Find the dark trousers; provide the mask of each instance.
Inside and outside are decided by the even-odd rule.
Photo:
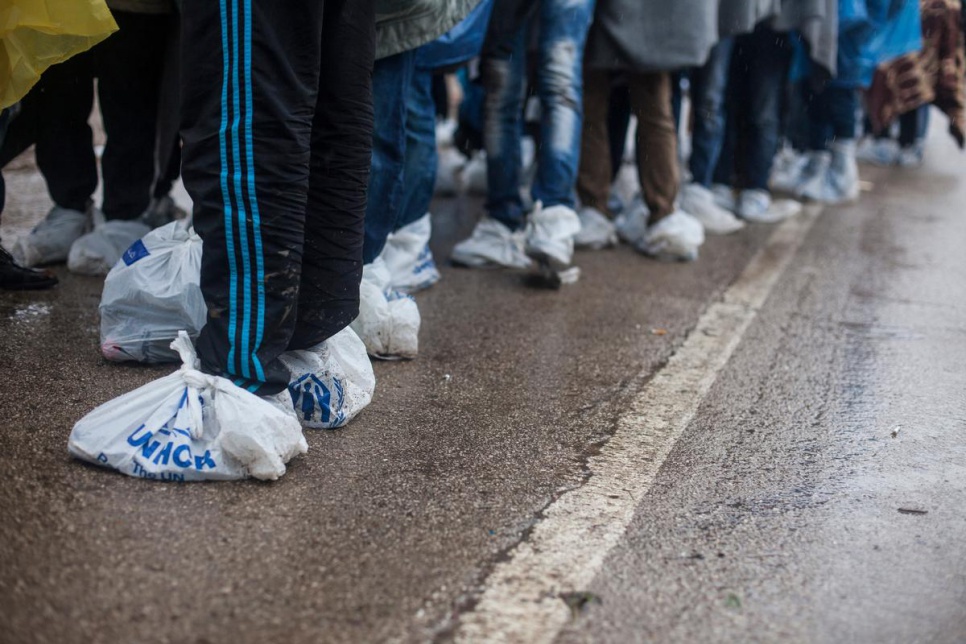
[[[782,100],[793,51],[787,36],[761,24],[751,33],[735,37],[728,88],[727,123],[724,142],[714,174],[714,182],[746,189],[767,190],[772,164],[779,146]]]
[[[833,140],[850,140],[856,137],[858,98],[858,90],[848,87],[841,87],[829,84],[819,92],[814,92],[809,89],[806,101],[810,125],[809,144],[811,150],[825,150]]]
[[[311,2],[278,2],[274,0],[208,0],[183,3],[182,34],[183,180],[194,202],[194,226],[203,239],[201,286],[208,308],[208,319],[196,345],[205,371],[227,377],[259,394],[277,393],[288,385],[288,374],[277,358],[286,350],[311,348],[347,326],[358,314],[362,264],[363,230],[373,131],[371,80],[375,41],[374,0],[315,0]]]
[[[129,219],[139,216],[147,206],[155,176],[155,137],[160,83],[168,21],[168,16],[113,12],[120,30],[91,50],[50,68],[22,101],[20,114],[11,121],[7,137],[0,153],[0,168],[35,143],[38,166],[46,181],[52,200],[61,207],[84,211],[98,183],[97,167],[88,120],[92,109],[94,92],[93,79],[98,78],[98,97],[107,139],[102,159],[104,186],[103,212],[108,219]]]

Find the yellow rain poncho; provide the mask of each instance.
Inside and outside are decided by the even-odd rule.
[[[0,109],[8,107],[21,99],[39,79],[46,69],[92,47],[105,39],[118,28],[104,0],[0,0]]]

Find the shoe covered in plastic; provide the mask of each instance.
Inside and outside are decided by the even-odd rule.
[[[429,246],[429,241],[431,234],[431,219],[428,213],[421,218],[390,234],[381,255],[391,275],[390,287],[403,293],[411,294],[428,288],[440,280],[440,275]]]
[[[860,194],[860,189],[857,163],[856,158],[856,143],[854,139],[834,141],[830,146],[831,153],[828,166],[821,180],[811,182],[802,193],[803,197],[819,202],[829,204],[840,204],[856,201]]]
[[[800,177],[799,183],[790,191],[796,196],[802,198],[810,198],[808,195],[821,193],[831,161],[831,154],[827,151],[811,151],[805,155],[808,159]]]
[[[617,234],[620,239],[629,244],[634,245],[645,235],[650,215],[649,209],[638,194],[627,207],[614,221]]]
[[[574,238],[574,243],[577,248],[586,248],[598,250],[614,246],[618,243],[618,239],[615,225],[609,218],[596,208],[588,207],[583,207],[577,212],[581,228]]]
[[[187,217],[187,213],[175,203],[171,196],[166,195],[159,198],[153,198],[144,213],[139,216],[138,220],[153,229],[166,225],[175,220],[183,219]]]
[[[758,189],[742,190],[739,196],[737,206],[737,213],[744,220],[755,223],[777,223],[800,213],[803,208],[800,202],[788,199],[773,200],[768,191]]]
[[[924,154],[924,145],[921,140],[909,146],[903,146],[899,151],[897,158],[897,165],[904,168],[909,168],[918,167],[922,165]]]
[[[900,153],[898,143],[892,139],[886,138],[882,139],[871,137],[865,137],[858,144],[856,151],[856,156],[857,160],[881,167],[886,167],[894,165],[897,161]]]
[[[363,275],[360,287],[360,313],[350,326],[364,343],[369,355],[386,360],[415,358],[418,353],[418,335],[421,319],[416,302],[410,297],[391,288],[391,275],[382,257],[378,257],[375,261],[363,267]]]
[[[491,266],[500,266],[510,268],[528,268],[532,262],[524,252],[524,231],[513,231],[501,222],[489,217],[483,217],[477,224],[469,238],[458,243],[454,248],[451,255],[451,262],[465,267],[476,268]]]
[[[572,262],[574,247],[574,237],[581,229],[580,219],[572,208],[562,205],[544,207],[541,202],[537,201],[532,212],[529,214],[525,234],[525,253],[533,260],[546,263],[556,268],[561,269],[568,267]]]
[[[808,155],[798,152],[789,146],[785,146],[776,157],[769,183],[772,190],[785,193],[794,194],[801,183],[804,171],[809,161]]]
[[[700,222],[707,233],[721,235],[731,234],[745,227],[744,222],[739,219],[731,212],[715,204],[713,192],[701,184],[691,182],[682,187],[680,198],[680,205],[682,210],[691,215]]]
[[[57,277],[50,271],[24,267],[18,264],[11,255],[4,249],[0,248],[0,290],[20,291],[49,289],[58,283]]]
[[[12,255],[22,267],[30,267],[67,261],[70,249],[74,242],[92,227],[93,205],[85,212],[64,208],[55,205],[43,220],[34,227],[30,233],[19,238],[12,249]]]
[[[697,259],[700,246],[704,243],[705,236],[703,228],[698,220],[683,211],[678,210],[649,226],[644,234],[634,245],[638,251],[650,257],[665,261],[693,261]]]
[[[714,203],[720,208],[733,213],[736,211],[736,199],[732,187],[724,184],[712,184],[711,191]]]

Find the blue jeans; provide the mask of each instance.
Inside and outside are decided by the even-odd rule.
[[[388,236],[395,228],[403,199],[404,171],[406,156],[406,137],[407,99],[415,71],[415,50],[411,50],[376,61],[372,77],[372,87],[374,111],[374,125],[371,172],[367,195],[363,257],[363,264],[370,264],[381,252]]]
[[[725,95],[728,87],[729,73],[734,42],[732,38],[728,37],[718,42],[711,51],[708,61],[703,67],[691,70],[691,96],[693,107],[693,123],[692,150],[689,165],[693,181],[707,187],[711,185],[715,168],[719,160],[724,142],[726,121],[725,114]]]
[[[535,19],[538,23],[539,33],[536,89],[542,108],[539,145],[537,151],[537,172],[532,188],[532,197],[547,206],[560,205],[575,206],[574,187],[578,170],[582,121],[582,59],[587,34],[593,14],[594,0],[541,0],[528,19],[497,35],[491,29],[482,68],[484,86],[486,90],[484,139],[487,152],[488,201],[486,205],[489,215],[513,229],[522,227],[524,211],[520,194],[521,161],[520,144],[523,132],[523,108],[526,91],[527,48],[529,29]],[[502,9],[498,3],[494,13]]]
[[[714,173],[714,182],[746,189],[768,190],[768,182],[774,158],[778,149],[781,130],[781,115],[782,101],[793,51],[787,36],[760,24],[754,32],[735,37],[728,92],[729,106],[725,139],[720,158]]]
[[[401,205],[393,230],[397,230],[418,220],[426,214],[432,199],[437,175],[436,118],[436,108],[432,92],[433,75],[430,70],[416,69],[412,81],[406,103],[405,159]]]

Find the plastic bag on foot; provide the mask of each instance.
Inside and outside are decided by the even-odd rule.
[[[152,231],[130,246],[107,276],[100,305],[101,323],[100,329],[101,351],[105,358],[112,361],[175,362],[180,357],[170,346],[180,330],[186,330],[190,338],[196,339],[206,321],[207,310],[200,288],[200,268],[202,253],[202,240],[185,221],[175,221]]]
[[[290,371],[293,379],[288,387],[299,422],[305,427],[316,429],[331,429],[341,427],[351,420],[371,402],[375,386],[375,378],[365,345],[352,328],[346,328],[312,349],[284,352],[279,359]]]
[[[151,231],[150,227],[139,221],[114,220],[97,223],[93,231],[78,238],[71,246],[67,260],[67,267],[71,272],[86,275],[106,275],[117,263],[128,248]]]
[[[287,412],[225,379],[198,372],[196,354],[187,333],[181,332],[170,348],[179,354],[184,364],[178,371],[101,405],[76,423],[69,437],[68,450],[74,457],[136,477],[170,481],[227,480],[251,477],[274,481],[284,474],[288,460],[307,451],[307,445],[295,413]]]
[[[381,257],[364,267],[360,290],[360,314],[350,325],[365,345],[369,355],[383,359],[414,359],[418,353],[418,335],[421,319],[416,302],[410,297],[390,288],[391,275]]]

